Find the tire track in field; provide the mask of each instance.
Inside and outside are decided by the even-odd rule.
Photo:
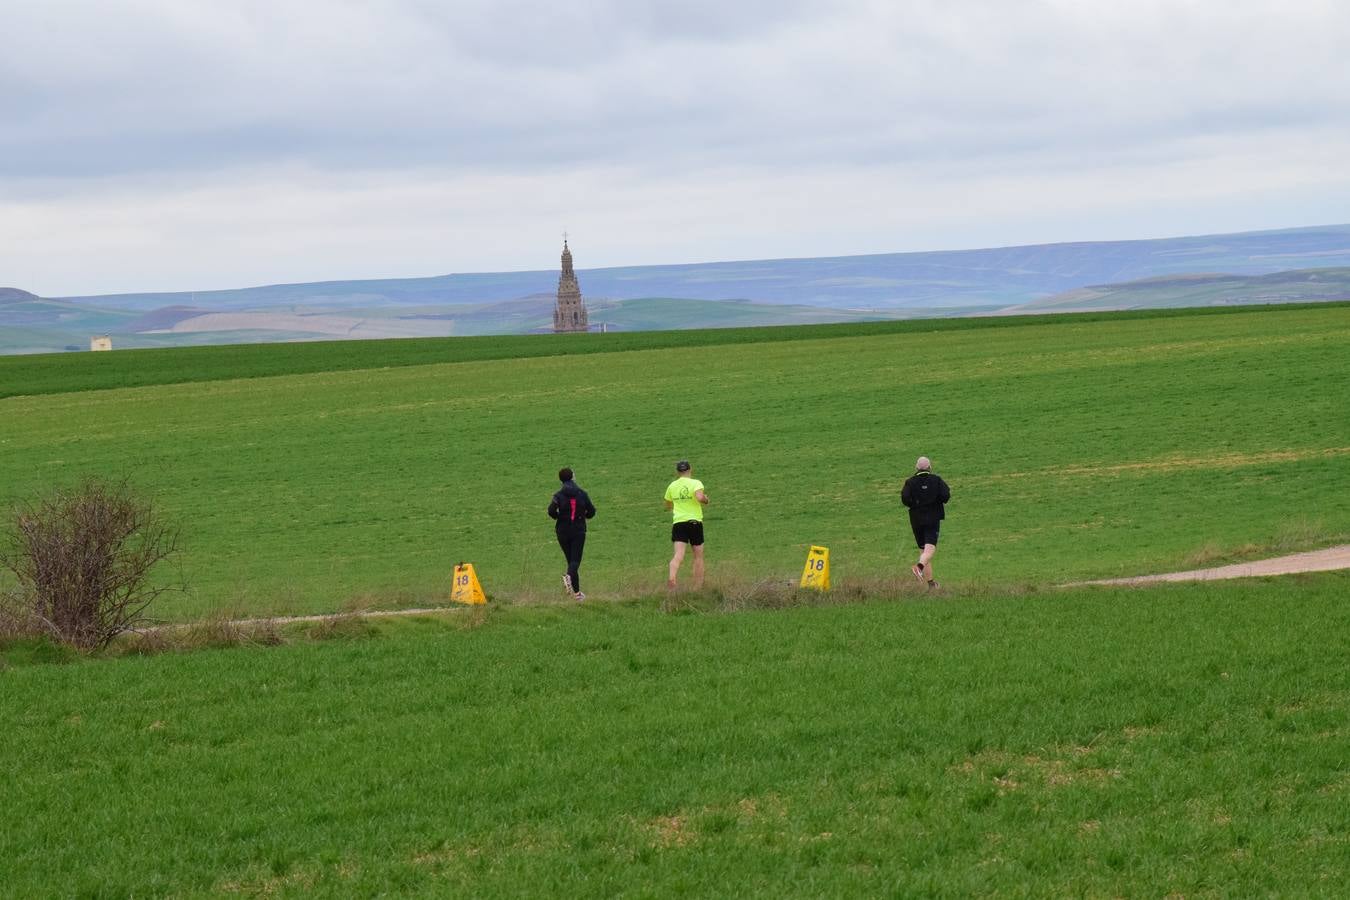
[[[1045,468],[1027,471],[968,476],[961,480],[967,484],[989,484],[1025,478],[1056,477],[1102,477],[1136,472],[1207,468],[1229,469],[1272,464],[1297,462],[1321,458],[1327,459],[1350,455],[1350,447],[1334,447],[1265,451],[1246,453],[1237,452],[1202,455],[1177,455],[1154,460],[1100,465],[1079,465]]]

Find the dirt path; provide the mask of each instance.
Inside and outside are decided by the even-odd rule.
[[[1225,579],[1350,569],[1350,543],[1322,550],[1212,568],[1134,577],[1075,582],[1063,586],[1069,587],[1088,585],[1137,585],[1164,582]],[[445,614],[462,611],[468,607],[454,606],[389,610],[357,611],[343,613],[233,620],[232,624],[241,626],[269,624],[278,625],[307,622],[320,622],[345,616],[370,617],[392,617]],[[141,629],[146,631],[189,628],[193,623],[173,623]]]
[[[1212,568],[1145,576],[1078,582],[1073,585],[1133,585],[1154,583],[1199,580],[1211,580],[1337,570],[1350,568],[1350,543],[1322,550],[1295,554],[1252,562],[1236,564]]]
[[[395,617],[440,614],[461,611],[470,607],[461,604],[456,606],[381,610],[353,611],[346,613],[318,614],[298,616],[240,620],[238,624],[258,624],[266,622],[281,624],[308,622],[320,622],[347,616],[366,618]]]
[[[459,612],[472,607],[462,605],[455,606],[401,609],[395,610],[357,610],[346,612],[292,616],[263,617],[227,620],[230,625],[242,627],[268,625],[283,625],[295,623],[320,622],[344,618],[374,618],[431,615]],[[203,623],[181,622],[147,626],[135,630],[139,632],[149,632],[190,629]]]

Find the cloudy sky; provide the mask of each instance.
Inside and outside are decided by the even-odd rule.
[[[551,268],[565,227],[581,267],[935,249],[1231,231],[1350,221],[1350,4],[1335,0],[771,0],[60,0],[0,0],[0,283],[48,295],[230,287],[277,282]]]

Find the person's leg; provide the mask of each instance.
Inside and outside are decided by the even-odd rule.
[[[920,552],[919,562],[911,566],[911,572],[922,585],[926,580],[925,575],[924,562],[922,554],[925,547],[925,542],[922,527],[917,525],[912,524],[912,530],[914,535],[916,546]]]
[[[927,587],[936,587],[935,577],[931,561],[936,551],[939,537],[940,527],[940,521],[927,527],[923,536],[923,546],[920,558],[920,566],[927,580]]]
[[[556,535],[558,542],[568,566],[568,569],[563,578],[564,587],[570,593],[576,593],[576,588],[572,581],[571,564],[570,535],[564,531],[557,531]]]
[[[704,556],[704,546],[700,544],[693,547],[693,573],[694,589],[699,591],[702,587],[705,569]]]
[[[676,587],[677,581],[677,575],[685,554],[688,545],[684,542],[673,542],[673,556],[669,564],[668,585],[668,589],[672,590]]]
[[[929,543],[924,545],[919,561],[919,566],[930,585],[935,579],[935,577],[931,561],[937,549],[935,544]]]
[[[575,533],[572,537],[568,555],[569,568],[568,572],[575,594],[581,594],[581,587],[579,579],[579,569],[582,559],[586,535],[585,531]]]

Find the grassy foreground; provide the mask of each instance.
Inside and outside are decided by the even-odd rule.
[[[1338,896],[1350,877],[1350,687],[1343,661],[1350,656],[1350,575],[1332,574],[1279,580],[893,602],[729,614],[660,615],[651,603],[517,609],[388,624],[379,639],[10,668],[0,674],[0,758],[5,759],[0,895],[368,895],[391,893],[469,896],[918,896],[923,895]]]

